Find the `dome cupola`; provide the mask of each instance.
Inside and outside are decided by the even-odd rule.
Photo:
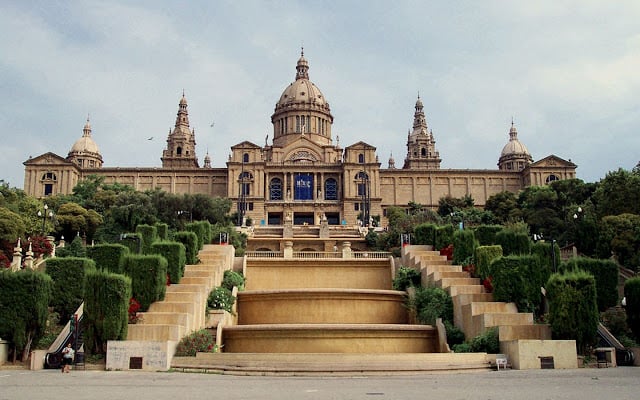
[[[533,159],[525,145],[518,140],[518,133],[513,121],[512,119],[511,127],[509,133],[509,140],[506,145],[502,149],[498,164],[499,169],[502,170],[519,171],[523,169],[529,164],[533,162]]]
[[[102,157],[98,147],[91,135],[92,130],[89,118],[87,116],[87,121],[83,128],[83,135],[74,143],[69,152],[66,159],[76,164],[82,168],[101,168],[103,163]]]

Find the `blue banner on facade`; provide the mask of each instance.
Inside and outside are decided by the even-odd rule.
[[[294,186],[294,200],[313,200],[313,174],[309,173],[296,173],[294,177],[295,177]]]

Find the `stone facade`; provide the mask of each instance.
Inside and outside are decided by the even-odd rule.
[[[473,197],[476,205],[482,207],[490,196],[505,190],[515,192],[532,185],[544,185],[556,180],[576,178],[576,165],[553,154],[535,162],[519,139],[513,122],[509,132],[509,141],[500,154],[497,170],[440,169],[441,157],[435,146],[436,141],[432,130],[428,127],[422,101],[419,96],[415,105],[413,128],[408,132],[406,157],[402,169],[396,168],[394,157],[390,157],[387,168],[382,168],[374,146],[361,141],[344,148],[332,136],[333,116],[328,102],[316,85],[309,80],[309,64],[303,52],[296,66],[295,81],[285,88],[276,105],[271,119],[273,126],[273,143],[262,146],[246,141],[233,145],[225,168],[212,168],[208,153],[201,168],[196,157],[195,130],[189,126],[187,101],[184,95],[180,98],[175,127],[168,135],[167,148],[162,152],[162,168],[103,167],[101,155],[91,136],[89,121],[85,125],[82,138],[75,143],[66,159],[50,152],[25,161],[25,192],[36,197],[70,193],[77,183],[91,174],[105,176],[105,182],[128,184],[139,190],[158,188],[173,193],[198,193],[216,197],[226,197],[232,199],[234,210],[262,225],[283,225],[286,218],[291,218],[294,225],[319,225],[324,218],[332,225],[366,224],[374,215],[384,217],[389,206],[407,207],[411,201],[435,209],[440,198],[447,196],[458,197],[469,195]]]

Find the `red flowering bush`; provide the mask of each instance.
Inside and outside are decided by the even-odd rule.
[[[51,243],[43,236],[35,236],[30,238],[32,250],[35,258],[39,258],[42,255],[50,255],[53,249]],[[22,250],[28,250],[28,244],[27,248]]]
[[[463,271],[465,271],[469,273],[471,277],[476,277],[475,265],[473,264],[467,264],[462,267]]]
[[[214,353],[218,351],[218,347],[215,343],[215,338],[212,333],[205,329],[192,333],[181,340],[177,346],[175,356],[195,356],[197,352],[209,352]]]
[[[130,299],[128,311],[128,318],[129,324],[136,324],[136,323],[141,321],[141,317],[137,315],[137,313],[141,306],[139,302],[134,298],[130,298]]]
[[[453,245],[451,244],[446,247],[441,249],[440,251],[440,255],[446,255],[449,261],[453,259]]]
[[[0,252],[0,268],[8,268],[10,267],[11,261],[4,253],[5,252]]]
[[[486,292],[488,293],[492,293],[494,288],[493,289],[492,280],[492,276],[489,276],[482,281],[484,282],[482,282]]]

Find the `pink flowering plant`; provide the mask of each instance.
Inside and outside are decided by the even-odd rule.
[[[213,353],[218,352],[218,347],[215,343],[215,336],[207,330],[203,329],[192,333],[184,338],[178,343],[175,356],[195,356],[197,352],[206,352]]]

